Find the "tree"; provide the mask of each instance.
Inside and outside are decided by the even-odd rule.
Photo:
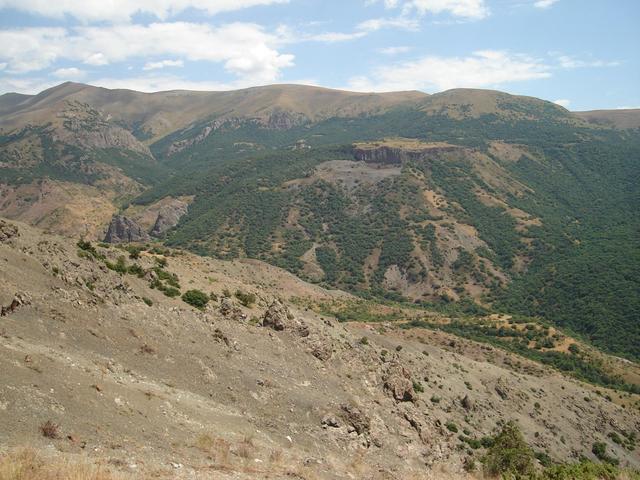
[[[509,422],[503,426],[500,433],[497,435],[493,444],[489,449],[484,459],[485,466],[487,473],[493,476],[499,476],[512,477],[517,479],[522,478],[526,478],[535,474],[534,461],[534,454],[532,450],[525,441],[519,428],[515,422]]]
[[[205,293],[199,290],[193,289],[185,292],[182,296],[182,300],[187,303],[199,309],[204,309],[209,300],[209,296]]]

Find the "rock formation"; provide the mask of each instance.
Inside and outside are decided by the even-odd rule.
[[[151,238],[139,224],[127,217],[119,215],[115,215],[112,219],[105,236],[104,241],[108,243],[117,243],[140,242],[149,241]]]

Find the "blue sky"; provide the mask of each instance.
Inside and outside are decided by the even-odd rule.
[[[640,0],[175,0],[0,0],[0,93],[11,91],[34,93],[68,79],[108,87],[150,91],[176,89],[219,90],[274,83],[302,83],[362,91],[419,90],[432,93],[456,87],[491,88],[553,100],[572,110],[640,107]]]

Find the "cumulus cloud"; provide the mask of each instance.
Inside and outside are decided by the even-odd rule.
[[[476,20],[484,18],[488,16],[490,12],[484,0],[383,0],[385,7],[391,9],[400,7],[405,15],[415,12],[420,15],[431,14],[449,14],[460,18]],[[376,0],[372,0],[367,3],[376,3]]]
[[[282,3],[288,3],[288,0],[108,0],[0,0],[0,8],[10,8],[34,14],[56,18],[63,18],[66,14],[85,22],[102,21],[120,22],[128,21],[136,14],[140,13],[152,15],[162,20],[191,8],[199,10],[211,15],[223,12],[232,11],[255,6]]]
[[[160,69],[168,67],[183,67],[185,63],[181,60],[163,60],[155,62],[148,62],[143,66],[143,70],[151,70]]]
[[[71,67],[67,68],[59,68],[53,72],[53,76],[54,76],[60,79],[71,80],[78,80],[83,78],[87,75],[85,71],[75,67]]]
[[[452,57],[428,56],[415,60],[380,66],[368,77],[361,76],[350,79],[348,87],[361,91],[375,91],[416,90],[437,91],[460,87],[475,88],[497,87],[509,83],[551,77],[550,67],[539,60],[520,54],[513,54],[505,51],[483,50],[466,57]]]
[[[293,55],[280,53],[277,49],[279,41],[277,37],[264,31],[259,25],[248,23],[232,23],[215,28],[209,25],[183,22],[155,23],[148,25],[124,25],[81,27],[70,30],[59,28],[25,28],[0,31],[0,61],[8,63],[7,70],[13,73],[41,70],[62,59],[81,62],[91,65],[106,65],[134,58],[145,58],[166,56],[194,61],[206,61],[222,63],[225,69],[232,74],[249,78],[256,82],[274,81],[278,78],[282,69],[293,65]]]
[[[553,103],[554,103],[568,109],[571,103],[569,99],[558,99],[553,101]]]

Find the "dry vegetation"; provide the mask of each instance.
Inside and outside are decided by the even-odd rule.
[[[108,468],[96,465],[85,459],[79,461],[75,460],[56,458],[47,458],[30,448],[23,448],[0,456],[0,480],[124,480],[126,477],[112,473]]]

